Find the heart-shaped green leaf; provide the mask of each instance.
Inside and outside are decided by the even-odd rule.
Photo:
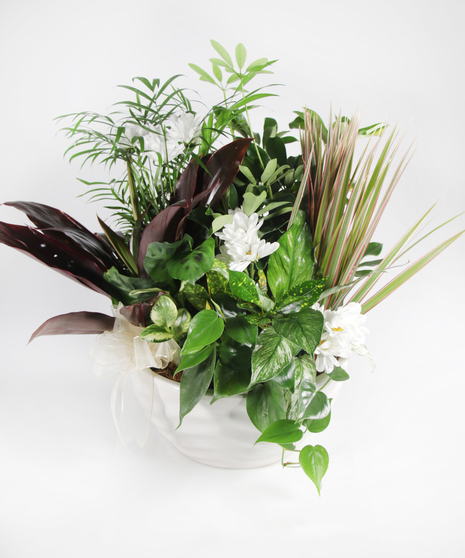
[[[329,463],[329,457],[327,451],[322,446],[318,445],[314,447],[309,445],[304,447],[300,452],[299,458],[299,462],[302,468],[307,475],[313,482],[317,488],[319,495],[321,488],[321,482],[327,470]]]

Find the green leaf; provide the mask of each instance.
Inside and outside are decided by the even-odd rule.
[[[271,159],[267,164],[264,171],[261,176],[261,182],[264,184],[272,177],[275,172],[277,165],[277,159]]]
[[[306,281],[291,288],[283,298],[275,304],[275,310],[279,311],[286,314],[294,312],[298,312],[303,309],[309,308],[318,301],[323,291],[326,281],[325,277],[324,279]]]
[[[256,346],[252,355],[252,375],[250,387],[260,382],[265,382],[273,378],[279,374],[283,368],[289,364],[298,348],[284,337],[276,333],[273,327],[268,327],[259,335]]]
[[[213,222],[212,223],[212,232],[214,233],[223,228],[225,225],[230,224],[233,222],[233,215],[229,214],[225,215],[220,215],[219,217],[215,218]]]
[[[162,283],[171,278],[167,268],[167,264],[172,258],[184,242],[184,240],[172,243],[166,242],[158,242],[150,243],[147,248],[146,256],[144,260],[144,268],[153,280],[158,283]]]
[[[182,377],[180,385],[180,413],[179,417],[180,421],[178,428],[182,423],[183,419],[197,404],[205,394],[210,385],[213,376],[216,359],[216,350],[214,349],[206,361],[184,371]]]
[[[313,419],[321,419],[325,417],[329,414],[331,409],[329,400],[326,395],[321,391],[314,392],[311,396],[311,382],[304,380],[301,384],[299,391],[298,416],[299,419],[304,419],[308,418]]]
[[[191,321],[191,316],[185,308],[181,308],[178,312],[177,317],[171,329],[174,335],[175,339],[180,340],[180,338],[186,335]]]
[[[383,244],[376,242],[370,242],[368,245],[363,257],[364,258],[368,256],[377,256],[381,253],[383,246]]]
[[[310,232],[304,219],[300,218],[279,240],[280,247],[270,255],[268,263],[268,283],[273,294],[276,300],[282,299],[290,289],[307,281],[311,280],[314,262],[313,257],[313,249]]]
[[[190,324],[187,338],[181,352],[181,355],[191,354],[196,352],[216,341],[221,335],[224,329],[224,323],[222,319],[218,317],[216,313],[212,310],[203,310],[195,315]]]
[[[207,304],[209,299],[208,293],[205,288],[200,285],[196,283],[191,283],[186,281],[181,284],[180,293],[184,294],[187,299],[192,305],[197,310],[203,310],[207,308]]]
[[[220,356],[214,374],[214,395],[212,403],[218,399],[235,395],[245,392],[250,382],[251,372],[251,348],[237,342],[227,336],[223,336],[220,348]]]
[[[269,442],[281,444],[293,443],[298,441],[302,438],[303,432],[295,425],[294,421],[287,419],[279,420],[269,425],[255,443],[262,442]]]
[[[201,76],[200,80],[209,82],[215,85],[217,85],[214,79],[204,70],[195,64],[189,63],[189,67],[191,68]]]
[[[284,395],[283,389],[273,382],[265,382],[267,383],[255,385],[248,393],[246,407],[249,418],[256,428],[262,432],[268,428],[268,426],[276,421],[286,419],[286,401]]]
[[[329,457],[327,451],[322,446],[318,445],[314,447],[309,445],[304,447],[300,452],[299,458],[299,462],[306,475],[310,478],[317,488],[319,495],[321,488],[321,482],[328,468],[329,462]]]
[[[157,325],[150,325],[141,332],[140,337],[145,340],[152,342],[161,343],[173,338],[173,334],[170,330],[165,327]]]
[[[225,263],[219,260],[215,259],[211,270],[207,274],[207,283],[209,292],[211,297],[214,298],[219,293],[231,293],[229,285],[229,274],[227,266]]]
[[[332,372],[327,374],[329,378],[334,381],[345,381],[349,379],[350,377],[347,372],[340,367],[335,367]]]
[[[299,388],[297,404],[297,418],[302,419],[307,408],[315,396],[316,392],[316,386],[314,382],[310,380],[304,379],[300,379],[299,384]]]
[[[184,252],[180,254],[175,254],[172,259],[168,262],[168,271],[173,278],[183,281],[189,281],[193,283],[202,277],[205,273],[211,269],[214,259],[215,242],[213,238],[209,238],[197,248],[190,252]]]
[[[211,354],[214,348],[214,344],[212,344],[205,347],[201,350],[195,353],[191,354],[184,355],[174,375],[183,370],[191,368],[198,365],[206,360]]]
[[[165,296],[160,296],[156,301],[153,306],[150,315],[150,317],[154,325],[162,327],[166,329],[171,327],[175,323],[178,313],[176,305],[169,297]]]
[[[239,169],[244,175],[250,182],[251,183],[255,185],[257,182],[254,176],[248,167],[247,167],[243,165],[239,165]]]
[[[266,383],[265,385],[270,385],[274,382],[284,389],[286,389],[293,393],[295,385],[295,372],[296,358],[294,357],[289,364],[284,367],[271,381]]]
[[[294,344],[298,346],[312,356],[321,340],[324,319],[322,313],[318,311],[310,309],[304,309],[297,313],[279,315],[272,320],[273,326],[277,334],[281,335],[289,340]]]
[[[245,64],[247,53],[246,54],[246,49],[242,43],[240,43],[236,46],[235,53],[236,59],[239,69],[243,69],[242,68]]]
[[[309,432],[314,433],[319,433],[325,430],[328,426],[330,422],[331,416],[330,412],[325,418],[319,419],[309,419],[303,422],[303,425],[307,428]]]
[[[240,315],[235,317],[227,319],[225,323],[225,327],[226,331],[231,338],[240,343],[249,347],[255,346],[257,339],[258,330],[257,326],[250,324],[244,317]]]
[[[222,80],[222,73],[218,65],[214,63],[212,63],[212,68],[214,76],[216,77],[219,82],[223,81]]]
[[[154,285],[152,278],[128,277],[120,274],[115,267],[111,267],[103,276],[105,281],[109,286],[107,291],[115,298],[120,301],[125,305],[130,305],[147,299],[147,294],[143,293],[148,289],[151,289]],[[131,294],[136,291],[140,294]]]
[[[243,201],[242,208],[244,212],[248,217],[258,209],[263,203],[266,198],[266,192],[264,191],[258,196],[257,196],[249,192],[245,193],[243,197]]]
[[[302,380],[308,380],[315,383],[316,377],[316,366],[315,361],[313,355],[304,354],[298,357],[294,357],[295,365],[295,384],[298,388]]]
[[[211,44],[213,47],[228,65],[232,68],[233,64],[232,60],[230,56],[226,50],[221,44],[214,40],[210,40]]]
[[[381,136],[384,130],[387,128],[388,124],[386,123],[381,122],[367,127],[361,128],[359,129],[358,134],[358,135],[363,136]]]
[[[242,272],[229,270],[229,283],[232,293],[237,297],[247,302],[255,304],[267,312],[271,310],[273,306],[273,302],[265,295],[261,291],[256,283],[246,274]]]

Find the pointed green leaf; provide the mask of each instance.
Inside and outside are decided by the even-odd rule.
[[[223,332],[224,328],[224,323],[222,319],[218,317],[215,311],[211,310],[203,310],[194,316],[190,324],[187,338],[180,355],[191,354],[197,352],[207,345],[209,345],[217,340]]]
[[[214,257],[215,243],[213,238],[209,238],[198,247],[192,251],[174,255],[172,259],[168,263],[168,271],[173,278],[183,281],[188,281],[193,283],[202,277],[205,273],[211,269],[214,261]]]
[[[323,316],[321,312],[310,309],[304,309],[297,313],[283,314],[278,314],[272,321],[275,332],[290,340],[293,344],[297,345],[309,354],[313,355],[317,346],[320,342],[323,328]]]
[[[210,40],[211,44],[213,47],[223,59],[231,68],[233,67],[233,63],[231,58],[227,51],[221,44],[214,40]]]
[[[168,329],[162,326],[156,325],[150,325],[141,332],[140,337],[144,340],[157,343],[161,343],[173,338],[173,333]]]
[[[179,372],[193,367],[198,365],[206,360],[211,354],[214,348],[214,344],[212,344],[205,347],[201,350],[195,353],[191,354],[187,354],[183,356],[181,362],[176,370],[175,375]]]
[[[269,425],[264,431],[261,436],[257,439],[256,443],[261,442],[269,442],[281,444],[293,443],[298,441],[302,438],[303,432],[295,425],[294,421],[287,419],[279,420]]]
[[[318,445],[314,447],[309,445],[304,447],[300,452],[299,458],[299,462],[303,470],[306,474],[313,482],[317,488],[319,495],[321,488],[321,482],[328,468],[329,462],[329,457],[327,451],[322,446]]]
[[[267,382],[255,386],[248,392],[246,405],[249,418],[256,428],[262,432],[271,424],[279,420],[286,419],[286,407],[287,405],[283,389],[273,382]]]
[[[176,305],[169,297],[165,296],[160,296],[156,301],[153,306],[150,315],[150,317],[154,325],[166,328],[170,328],[176,320],[178,312]]]
[[[259,335],[256,346],[252,355],[252,375],[250,387],[260,382],[265,382],[273,378],[279,374],[284,367],[288,365],[291,361],[298,348],[284,337],[278,334],[272,327],[268,327]]]
[[[236,47],[235,52],[236,60],[240,70],[241,69],[242,69],[245,64],[246,58],[247,56],[246,49],[242,43],[239,43]]]
[[[332,372],[327,374],[329,378],[334,381],[345,381],[349,379],[350,377],[347,372],[340,367],[335,367]]]

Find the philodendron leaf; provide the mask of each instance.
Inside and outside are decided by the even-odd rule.
[[[284,367],[288,365],[291,361],[298,348],[290,342],[284,337],[278,334],[272,327],[268,327],[259,335],[256,346],[252,355],[252,376],[249,388],[258,383],[267,381],[278,375]]]
[[[226,331],[231,338],[240,343],[249,347],[255,346],[257,338],[258,330],[257,326],[249,323],[244,316],[240,315],[226,320],[225,325]]]
[[[178,312],[176,305],[168,296],[160,296],[156,301],[153,306],[150,315],[150,317],[154,325],[166,328],[169,328],[173,325],[177,318]]]
[[[315,485],[320,496],[321,482],[327,470],[329,463],[329,457],[327,451],[322,446],[318,445],[314,447],[309,445],[304,447],[300,452],[299,458],[299,462],[303,470]]]
[[[216,341],[221,335],[224,329],[224,323],[222,319],[218,317],[215,311],[211,310],[203,310],[194,316],[190,324],[187,338],[181,352],[181,355],[191,354],[196,352]]]
[[[298,441],[303,437],[303,432],[296,426],[294,421],[289,419],[282,419],[284,420],[279,420],[269,425],[264,431],[261,436],[257,439],[256,443],[261,442],[269,442],[283,444],[293,443]]]
[[[189,281],[193,283],[202,277],[205,273],[211,269],[214,261],[214,255],[215,243],[213,238],[209,238],[197,248],[191,252],[184,252],[180,254],[176,254],[168,263],[168,271],[173,278],[185,281]]]
[[[327,374],[329,378],[334,381],[345,381],[349,379],[350,377],[347,372],[340,367],[335,367],[332,372]]]
[[[306,380],[302,381],[299,389],[298,406],[298,419],[304,419],[308,418],[317,420],[325,417],[329,414],[331,409],[329,400],[326,395],[321,391],[315,391],[315,385],[309,381]]]
[[[214,371],[216,359],[216,351],[214,348],[211,354],[206,361],[199,364],[184,371],[182,377],[180,387],[180,422],[178,428],[181,424],[183,419],[197,404],[205,394],[210,385]]]
[[[331,417],[331,412],[327,416],[321,419],[309,419],[303,422],[303,425],[307,428],[309,432],[314,433],[319,433],[325,430],[329,424]]]
[[[273,382],[268,382],[254,386],[248,393],[246,405],[248,415],[251,421],[257,429],[263,432],[273,423],[286,418],[286,402],[283,389]]]
[[[214,348],[214,344],[212,344],[205,347],[196,353],[184,355],[174,375],[181,371],[194,367],[205,361],[211,354]]]
[[[271,321],[276,332],[289,340],[294,344],[305,350],[308,354],[313,355],[316,348],[321,340],[323,325],[323,316],[321,312],[311,309],[304,309],[297,313],[279,315]]]
[[[226,335],[224,335],[221,342],[219,359],[214,374],[214,396],[212,402],[223,397],[227,397],[245,392],[250,382],[251,372],[251,348],[232,339]]]
[[[290,289],[311,279],[314,262],[313,257],[313,248],[310,231],[303,217],[298,219],[295,223],[279,240],[280,247],[270,255],[267,274],[269,286],[276,300],[282,299]]]

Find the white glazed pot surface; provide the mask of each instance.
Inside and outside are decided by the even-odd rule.
[[[182,424],[177,430],[179,422],[179,384],[154,373],[154,393],[152,421],[162,435],[172,443],[181,453],[198,462],[215,467],[239,469],[255,468],[278,462],[281,458],[282,449],[278,446],[270,443],[261,443],[254,445],[260,433],[251,422],[246,411],[246,397],[241,395],[220,399],[211,405],[210,403],[212,394],[204,396],[192,411],[184,417]],[[136,387],[136,394],[145,408],[150,408],[148,399],[149,395]],[[340,387],[331,381],[324,391],[330,398],[335,396],[334,389]],[[320,383],[324,379],[319,377]]]

